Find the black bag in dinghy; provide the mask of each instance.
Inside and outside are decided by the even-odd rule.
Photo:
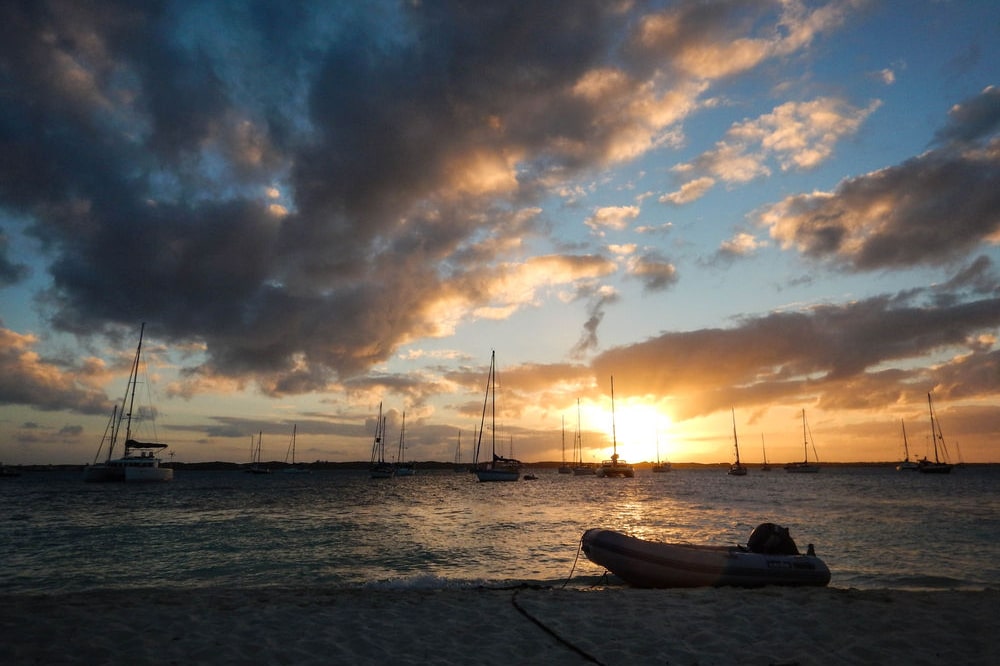
[[[654,542],[640,539],[615,531],[595,528],[587,530],[582,537],[582,549],[588,559],[601,566],[633,586],[658,588],[716,586],[739,586],[754,587],[767,585],[826,586],[832,577],[828,566],[815,555],[812,543],[805,555],[800,554],[787,529],[771,523],[763,523],[753,530],[746,546],[712,546]]]

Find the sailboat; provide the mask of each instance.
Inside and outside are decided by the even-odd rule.
[[[919,463],[910,460],[910,457],[908,449],[908,445],[905,428],[905,422],[901,420],[905,456],[903,461],[896,465],[896,469],[899,471],[917,471],[919,468]]]
[[[953,466],[946,462],[939,459],[939,448],[938,443],[940,440],[941,446],[941,455],[947,455],[947,449],[944,442],[943,432],[941,432],[940,423],[936,418],[932,403],[931,394],[927,394],[931,425],[931,435],[933,442],[934,458],[933,462],[927,459],[926,455],[918,463],[918,471],[922,473],[935,473],[939,474],[950,473]]]
[[[762,448],[763,462],[760,469],[762,471],[771,471],[771,467],[767,460],[766,455],[766,449],[764,443],[764,437],[762,433],[761,438],[762,444]]]
[[[409,463],[405,461],[405,410],[402,415],[402,420],[397,455],[397,460],[395,466],[395,476],[411,476],[415,474],[415,468],[413,463]]]
[[[139,340],[120,410],[115,404],[112,415],[101,441],[94,463],[85,467],[83,477],[85,482],[122,482],[169,481],[173,479],[174,469],[161,466],[162,461],[153,452],[166,448],[167,444],[151,442],[140,442],[132,438],[132,421],[136,388],[140,363],[144,326],[143,322],[140,331]],[[123,420],[125,425],[123,455],[118,458],[112,458],[115,448],[120,438]],[[108,445],[107,456],[104,462],[96,462],[106,441]]]
[[[657,458],[656,462],[652,467],[652,471],[655,473],[664,473],[672,471],[672,466],[670,462],[661,462],[660,457],[659,441],[657,432],[656,441],[656,450]]]
[[[803,408],[802,415],[804,446],[804,461],[785,464],[784,469],[790,473],[818,473],[820,468],[818,463],[809,463],[808,458],[809,438],[807,434],[807,427],[806,422],[805,411]],[[815,446],[813,444],[814,456],[818,459],[815,450]]]
[[[297,424],[293,424],[293,430],[289,446],[289,450],[291,458],[291,466],[282,469],[284,473],[293,473],[306,474],[310,473],[310,470],[304,467],[296,466],[296,462],[295,458],[296,452],[296,438]],[[288,461],[288,452],[286,452],[286,464]]]
[[[497,454],[496,447],[496,404],[495,387],[496,381],[495,350],[491,354],[491,360],[486,389],[482,417],[478,436],[475,448],[475,472],[480,482],[487,482],[516,481],[520,478],[521,462],[513,458],[507,458]],[[491,460],[480,464],[479,459],[485,425],[487,406],[491,407]]]
[[[458,472],[462,472],[466,471],[466,467],[462,464],[461,447],[461,432],[459,429],[458,433],[454,457],[453,471]]]
[[[382,403],[380,402],[372,449],[370,467],[370,478],[375,479],[391,478],[394,474],[394,467],[385,461],[384,448],[385,418],[382,413]]]
[[[735,412],[733,407],[732,413],[733,423],[734,444],[736,460],[730,467],[727,474],[734,476],[746,476],[748,471],[746,466],[741,463],[738,445],[738,440],[735,421]]]
[[[613,454],[609,460],[604,460],[596,472],[597,477],[613,477],[634,478],[634,468],[625,461],[618,459],[615,426],[614,394],[613,375],[611,381],[612,424],[613,446]]]
[[[262,464],[261,458],[262,444],[262,431],[259,431],[256,447],[254,444],[253,438],[251,435],[251,461],[249,466],[245,471],[252,474],[270,474],[270,469]]]
[[[565,453],[565,418],[563,415],[562,420],[562,463],[558,469],[558,474],[572,474],[573,470],[571,466],[567,465]]]
[[[572,470],[574,476],[593,476],[596,472],[596,468],[594,464],[585,462],[583,460],[582,435],[580,417],[580,403],[578,398],[577,402],[578,412],[578,419],[577,427],[574,439],[574,464]]]

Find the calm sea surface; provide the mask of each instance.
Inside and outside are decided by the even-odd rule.
[[[971,466],[940,477],[883,468],[825,468],[816,476],[752,470],[745,478],[730,477],[721,469],[676,470],[662,475],[640,470],[635,479],[597,479],[537,470],[538,480],[484,485],[467,473],[421,471],[409,478],[370,480],[366,472],[322,471],[306,475],[179,471],[173,483],[150,485],[84,484],[77,473],[38,472],[0,481],[0,580],[6,592],[63,592],[97,588],[315,586],[453,587],[521,583],[560,585],[570,576],[584,529],[604,526],[648,539],[700,543],[744,543],[758,522],[775,522],[788,527],[803,553],[810,542],[831,568],[835,588],[978,589],[1000,585],[1000,468]],[[569,586],[597,584],[603,570],[580,556]]]

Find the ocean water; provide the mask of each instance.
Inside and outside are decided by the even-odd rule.
[[[764,521],[787,526],[803,553],[810,542],[832,570],[831,587],[871,589],[981,589],[1000,585],[1000,468],[969,466],[941,476],[896,471],[888,467],[827,467],[814,476],[752,470],[746,478],[729,477],[722,469],[679,469],[662,475],[641,469],[633,480],[557,475],[554,470],[533,470],[539,479],[514,483],[479,483],[471,474],[421,470],[410,478],[373,480],[363,471],[316,471],[308,475],[278,473],[262,476],[233,472],[179,471],[173,483],[147,485],[84,484],[76,472],[38,472],[0,481],[0,581],[7,592],[50,593],[105,588],[179,587],[366,586],[433,588],[520,584],[587,586],[606,583],[602,569],[578,553],[581,534],[590,527],[606,527],[653,540],[716,544],[745,543],[753,527]]]

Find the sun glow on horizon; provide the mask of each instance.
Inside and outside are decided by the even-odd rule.
[[[606,406],[591,404],[581,406],[581,427],[586,430],[605,434],[605,442],[589,442],[584,444],[597,458],[606,459],[611,456],[616,442],[619,456],[629,462],[653,461],[657,460],[657,442],[659,446],[659,459],[664,460],[678,456],[672,445],[673,424],[670,417],[656,406],[642,400],[616,400],[613,416],[610,403]]]

